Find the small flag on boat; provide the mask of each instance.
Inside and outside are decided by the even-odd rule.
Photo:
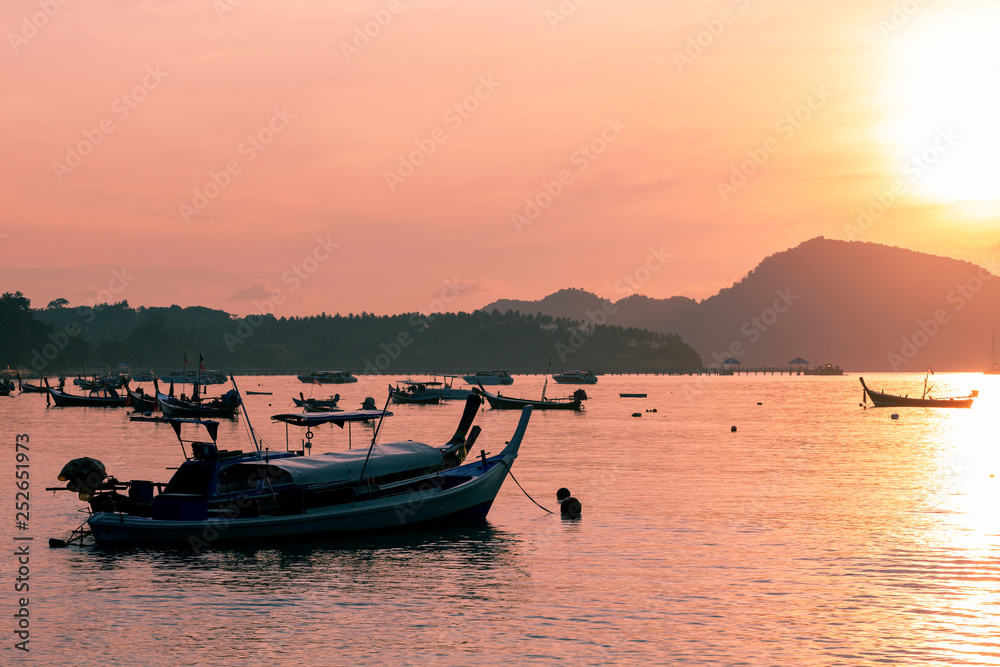
[[[202,355],[200,353],[199,356],[199,370],[201,371],[205,371],[204,359]]]

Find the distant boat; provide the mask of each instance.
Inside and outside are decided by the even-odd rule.
[[[395,387],[389,385],[389,390],[392,402],[396,404],[418,404],[422,405],[433,404],[439,404],[441,400],[440,394],[429,393],[427,385],[423,383],[411,381],[398,381]]]
[[[49,391],[46,387],[39,385],[33,385],[23,380],[18,375],[18,385],[21,393],[46,393]]]
[[[198,384],[203,385],[224,384],[229,381],[229,376],[221,371],[209,370],[198,371],[194,370],[174,371],[170,373],[159,377],[159,382],[178,384]]]
[[[644,393],[621,393],[618,395],[622,398],[646,398],[648,394]]]
[[[128,400],[128,404],[137,412],[143,413],[157,411],[158,409],[156,396],[147,394],[138,386],[136,390],[132,390],[128,382],[126,382],[124,387]]]
[[[863,398],[865,403],[870,399],[874,407],[930,407],[967,408],[972,406],[973,401],[978,395],[978,391],[974,390],[969,396],[957,397],[935,398],[928,395],[929,389],[925,375],[923,395],[919,398],[912,398],[907,395],[902,396],[877,392],[869,388],[864,381],[863,377],[859,378],[863,387],[864,394]]]
[[[803,375],[826,376],[840,376],[844,374],[844,370],[839,367],[839,365],[835,366],[829,363],[824,366],[819,366],[813,369],[808,369],[803,370]]]
[[[303,383],[322,384],[332,384],[355,383],[359,380],[348,371],[335,370],[333,371],[314,371],[310,373],[301,374],[296,377]]]
[[[440,382],[437,375],[432,375],[431,380],[419,382],[425,386],[425,393],[428,395],[435,395],[439,396],[441,400],[466,400],[475,390],[453,387],[454,381],[461,376],[456,375],[442,374]]]
[[[480,385],[479,392],[489,403],[492,409],[522,409],[527,406],[542,410],[582,410],[582,401],[589,398],[583,389],[578,389],[569,397],[552,399],[544,397],[544,389],[542,399],[531,399],[507,397],[497,394],[486,392],[484,388]]]
[[[13,382],[8,380],[0,379],[0,396],[10,396],[15,386]]]
[[[475,373],[462,376],[463,380],[472,385],[509,385],[513,384],[513,378],[505,371],[492,370],[490,371],[482,370]]]
[[[233,389],[218,397],[207,401],[201,399],[198,395],[198,387],[196,383],[192,400],[187,400],[163,394],[157,387],[156,398],[159,409],[163,412],[164,417],[175,418],[194,418],[199,419],[234,418],[241,402],[237,391]]]
[[[991,345],[990,364],[988,368],[984,370],[984,374],[995,374],[1000,375],[1000,366],[995,359],[995,333],[991,339]]]
[[[123,387],[124,383],[128,376],[124,375],[110,375],[99,377],[96,375],[89,379],[79,377],[73,380],[73,383],[82,389],[87,390],[105,388],[119,389]]]
[[[326,399],[318,398],[305,398],[300,391],[298,399],[294,398],[292,399],[295,405],[307,411],[311,411],[315,412],[322,411],[331,411],[337,408],[340,397],[339,393]]]
[[[273,392],[259,391],[249,391],[249,390],[243,393],[250,395],[273,395]]]
[[[590,370],[576,370],[562,373],[553,374],[552,379],[556,382],[562,384],[596,384],[598,379]]]
[[[49,388],[47,381],[43,380],[48,390],[49,397],[56,406],[63,407],[125,407],[127,403],[127,397],[120,394],[113,388],[98,388],[92,389],[85,395],[70,394],[61,390]]]

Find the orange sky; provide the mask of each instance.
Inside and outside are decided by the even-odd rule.
[[[708,297],[768,256],[814,236],[879,242],[980,262],[997,250],[998,93],[1000,11],[985,2],[746,0],[646,2],[621,0],[389,1],[187,0],[124,2],[108,0],[7,0],[0,8],[4,124],[0,219],[0,291],[23,291],[38,308],[61,296],[72,304],[126,299],[133,305],[204,305],[242,314],[270,309],[279,314],[472,310],[500,297],[538,298],[563,287],[582,287],[614,299],[636,291],[655,297]]]

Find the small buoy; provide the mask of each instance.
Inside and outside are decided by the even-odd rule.
[[[642,415],[642,413],[636,412],[631,414],[632,417],[641,417]]]
[[[67,542],[65,540],[54,538],[49,538],[49,548],[64,548],[67,546]]]
[[[731,425],[731,432],[736,432],[737,430],[737,426],[733,425],[732,427]]]
[[[762,402],[757,402],[758,407],[759,406],[762,405]]]
[[[557,490],[557,500],[560,505],[560,513],[563,518],[580,518],[582,513],[582,505],[579,500],[571,496],[570,491],[564,487]]]
[[[899,414],[897,413],[893,413],[890,417],[891,419],[896,420],[899,418]]]
[[[656,413],[657,413],[657,409],[655,408],[654,407],[651,411],[651,412]]]

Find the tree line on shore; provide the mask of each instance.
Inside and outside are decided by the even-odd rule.
[[[134,370],[180,368],[186,355],[195,370],[200,354],[209,368],[230,371],[277,371],[291,369],[348,369],[361,375],[435,369],[441,372],[486,368],[545,369],[550,360],[554,371],[578,368],[624,371],[702,368],[699,355],[676,335],[512,311],[386,315],[362,314],[279,317],[269,314],[238,316],[206,307],[130,307],[128,302],[72,307],[62,298],[36,310],[21,292],[0,295],[0,366],[46,374],[124,365]]]

